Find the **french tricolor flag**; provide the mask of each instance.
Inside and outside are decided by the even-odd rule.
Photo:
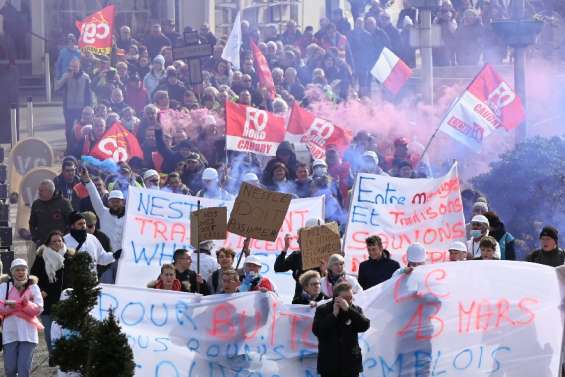
[[[371,69],[371,73],[391,94],[396,95],[410,77],[412,73],[410,67],[390,50],[384,46],[375,64]]]

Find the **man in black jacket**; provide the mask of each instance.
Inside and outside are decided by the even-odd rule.
[[[369,259],[363,262],[359,265],[358,280],[364,291],[391,278],[393,274],[400,266],[398,262],[391,259],[389,251],[385,250],[383,247],[381,238],[377,236],[370,236],[365,240],[369,256]]]
[[[318,349],[317,370],[321,377],[357,377],[363,371],[361,350],[358,341],[358,334],[367,331],[370,325],[370,320],[364,316],[360,307],[352,304],[353,297],[352,286],[347,282],[340,282],[333,289],[334,300],[320,306],[316,309],[312,331],[318,339]]]
[[[565,264],[565,251],[558,247],[558,230],[551,226],[547,226],[542,229],[539,237],[541,246],[541,249],[535,250],[526,257],[526,261],[545,265],[553,267],[557,267]]]

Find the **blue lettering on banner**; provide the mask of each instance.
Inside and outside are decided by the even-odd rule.
[[[376,218],[380,215],[375,208],[369,208],[362,206],[354,205],[352,209],[351,216],[351,223],[359,223],[367,225],[371,225],[376,227],[380,225],[378,223]]]
[[[145,314],[145,308],[142,302],[130,302],[125,305],[123,310],[122,310],[120,318],[121,318],[121,322],[128,326],[134,326],[142,322]],[[134,320],[130,319],[130,316],[135,314],[135,307],[136,308],[139,308],[139,317],[134,317]],[[130,310],[134,314],[126,313],[130,307],[134,309]]]
[[[470,349],[464,349],[455,356],[453,360],[453,367],[457,370],[466,370],[472,364],[473,358],[473,351]],[[459,361],[462,356],[463,361]]]
[[[107,313],[111,310],[115,310],[119,305],[119,301],[115,296],[102,292],[100,292],[98,300],[98,320],[101,320],[107,317]]]
[[[148,246],[139,246],[133,239],[130,243],[133,254],[133,259],[136,264],[145,264],[149,267],[158,258],[159,265],[166,263],[172,263],[174,251],[179,248],[189,248],[189,246],[185,244],[169,243],[162,242],[151,244]]]
[[[361,203],[368,203],[376,205],[406,205],[406,197],[402,196],[397,193],[397,189],[393,187],[391,183],[387,183],[385,191],[382,193],[376,193],[375,190],[368,189],[368,183],[365,183],[365,181],[373,181],[377,178],[365,177],[361,176],[359,179],[358,193],[356,202]]]
[[[501,365],[500,361],[496,358],[496,354],[501,351],[511,352],[511,348],[506,346],[501,346],[495,349],[491,352],[491,356],[496,365],[494,369],[490,372],[493,373],[494,373],[501,369]]]
[[[155,370],[155,377],[161,377],[159,376],[168,377],[180,377],[179,372],[177,368],[173,362],[166,360],[162,360],[156,365]],[[160,371],[166,366],[167,366],[166,371],[162,372]],[[170,373],[174,372],[174,375]]]
[[[371,193],[374,191],[370,189],[369,190],[365,189],[364,188],[364,181],[373,181],[377,179],[375,178],[359,176],[359,184],[357,200],[360,203],[374,203],[374,198],[369,197],[371,196],[366,196],[362,198],[363,193]]]
[[[167,351],[169,347],[168,346],[165,342],[165,341],[169,341],[171,340],[167,337],[157,337],[156,339],[155,337],[155,342],[159,343],[162,347],[163,348],[153,350],[153,352],[163,352]]]
[[[155,319],[154,313],[157,306],[157,305],[152,304],[150,308],[150,319],[153,324],[158,327],[161,327],[167,324],[168,318],[168,309],[167,305],[163,303],[161,306],[163,308],[162,312],[164,313],[164,321],[163,319],[161,323],[158,323]]]
[[[160,218],[164,218],[172,220],[186,218],[192,212],[197,209],[197,205],[196,198],[194,202],[180,201],[172,201],[168,198],[140,192],[138,197],[137,212],[142,213],[147,216],[151,216]]]

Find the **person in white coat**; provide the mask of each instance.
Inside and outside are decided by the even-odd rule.
[[[194,253],[200,255],[200,270],[199,272],[203,279],[209,282],[209,280],[214,271],[216,271],[219,267],[219,265],[216,257],[212,255],[212,253],[214,246],[214,241],[204,241],[199,243],[199,250],[195,250]],[[194,254],[193,259],[196,263],[198,256]]]
[[[10,271],[11,277],[0,284],[0,316],[3,320],[2,325],[2,333],[4,368],[6,377],[29,377],[32,365],[32,359],[33,353],[39,341],[38,330],[44,330],[38,318],[43,309],[43,299],[35,278],[29,276],[27,262],[23,259],[17,258],[12,261]]]
[[[116,259],[117,260],[121,254],[123,233],[125,222],[125,198],[122,192],[118,190],[112,190],[108,197],[108,207],[105,206],[95,186],[90,177],[87,169],[83,168],[81,172],[81,179],[88,192],[94,209],[100,221],[100,230],[109,237],[112,250]],[[111,284],[115,283],[118,263],[117,261],[101,275],[101,282]]]
[[[471,239],[467,241],[467,250],[468,254],[467,259],[470,260],[476,257],[481,257],[481,251],[479,245],[482,238],[489,235],[490,223],[486,216],[482,215],[474,215],[471,221],[471,229],[470,231]],[[501,254],[499,245],[497,242],[496,246],[494,256],[497,260],[501,258]]]
[[[105,266],[115,261],[113,254],[105,251],[102,245],[94,235],[87,233],[86,226],[86,221],[83,215],[77,212],[74,212],[69,215],[68,223],[70,227],[70,232],[63,237],[64,241],[68,248],[75,249],[76,253],[85,252],[89,254],[92,259],[91,270],[96,273],[96,265],[100,265]]]
[[[353,294],[361,293],[363,289],[355,277],[351,275],[346,274],[344,270],[344,259],[342,255],[338,254],[334,254],[329,257],[327,267],[327,275],[322,278],[320,282],[321,284],[322,293],[328,297],[333,297],[333,287],[338,283],[342,281],[348,282],[352,287]]]

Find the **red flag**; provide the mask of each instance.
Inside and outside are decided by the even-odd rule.
[[[129,131],[120,123],[116,122],[106,131],[99,142],[94,145],[90,152],[90,155],[98,159],[103,160],[110,158],[117,162],[124,161],[128,161],[134,157],[144,158],[143,152],[139,143],[135,135]]]
[[[515,128],[524,121],[526,116],[524,107],[520,98],[513,90],[507,82],[495,71],[491,65],[487,63],[469,86],[468,91],[481,101],[489,106],[488,107],[495,115],[506,130],[511,130]]]
[[[112,46],[112,39],[114,23],[115,7],[114,5],[109,5],[101,10],[90,15],[81,21],[76,21],[76,27],[80,30],[79,47],[84,51],[90,51],[94,54],[101,55],[110,55]]]
[[[286,137],[287,140],[306,144],[314,159],[324,159],[327,146],[334,145],[341,153],[345,150],[351,142],[352,134],[350,130],[342,128],[326,120],[317,117],[312,113],[300,107],[297,102],[294,102],[288,125]]]
[[[285,133],[285,123],[284,118],[275,115],[266,111],[247,106],[234,103],[230,101],[226,101],[226,146],[228,150],[248,152],[269,156],[275,156],[277,147],[280,142],[284,141]]]
[[[259,79],[259,82],[262,87],[266,88],[269,95],[269,99],[274,100],[276,93],[275,86],[269,66],[267,61],[265,57],[261,51],[252,40],[251,42],[251,46],[253,54],[255,65],[256,72]]]

